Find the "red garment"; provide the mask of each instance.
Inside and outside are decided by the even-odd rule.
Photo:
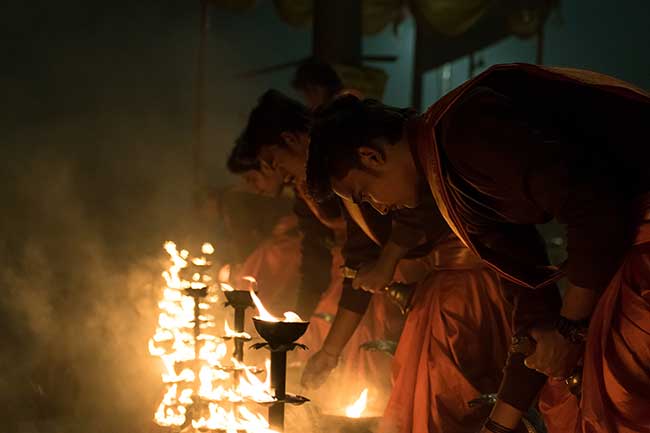
[[[489,413],[489,407],[470,408],[468,402],[485,393],[495,393],[500,385],[510,339],[509,322],[510,310],[502,296],[499,280],[495,273],[485,266],[453,235],[439,243],[429,257],[432,271],[418,288],[414,300],[414,306],[407,318],[394,360],[393,375],[393,390],[380,427],[380,433],[426,433],[477,432]]]
[[[367,414],[380,415],[391,389],[391,371],[392,357],[387,353],[373,352],[360,349],[360,345],[366,342],[376,340],[397,340],[404,320],[396,307],[383,296],[374,296],[361,322],[342,353],[339,365],[321,388],[309,391],[310,398],[319,405],[325,413],[340,415],[343,408],[354,402],[364,388],[369,388],[369,398]],[[320,349],[331,327],[331,322],[326,321],[322,316],[334,317],[337,313],[339,299],[341,295],[343,279],[341,269],[344,261],[339,249],[334,249],[333,253],[332,274],[332,285],[322,297],[310,321],[310,327],[301,341],[309,347],[310,351],[300,353],[299,357],[303,362]],[[341,384],[345,384],[346,392],[341,393]]]
[[[259,245],[244,263],[233,280],[237,283],[242,277],[251,276],[257,280],[260,297],[269,311],[280,315],[285,311],[292,309],[296,302],[299,282],[299,271],[301,259],[300,244],[301,237],[296,230],[297,226],[297,218],[292,215],[281,219],[274,229],[272,236]]]
[[[540,409],[544,416],[549,433],[617,433],[650,432],[650,203],[648,203],[645,221],[639,228],[635,244],[626,256],[622,265],[603,294],[591,318],[584,360],[582,398],[580,405],[563,382],[549,380],[540,397]]]

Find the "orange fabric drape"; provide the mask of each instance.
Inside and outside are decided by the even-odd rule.
[[[549,433],[650,433],[650,220],[640,226],[635,245],[628,254],[619,270],[603,294],[591,319],[584,360],[582,398],[580,402],[568,390],[564,383],[549,380],[540,397],[540,409],[543,414]]]

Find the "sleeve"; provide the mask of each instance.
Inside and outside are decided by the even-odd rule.
[[[546,322],[550,312],[558,311],[561,301],[557,287],[553,285],[535,290],[521,287],[503,278],[502,283],[505,297],[513,302],[513,332],[514,336],[527,334],[531,326]],[[504,375],[498,393],[499,398],[509,404],[523,412],[527,411],[548,378],[543,374],[528,368],[524,364],[525,355],[517,353],[509,353],[504,370]]]
[[[568,278],[572,284],[602,292],[615,272],[630,240],[625,190],[616,169],[616,158],[606,149],[612,144],[598,132],[597,125],[592,125],[593,131],[584,130],[590,123],[579,113],[565,113],[559,104],[523,104],[490,89],[479,87],[470,93],[453,112],[458,119],[472,119],[472,129],[459,122],[451,126],[449,133],[454,135],[453,146],[447,146],[444,151],[454,153],[453,165],[480,182],[486,179],[484,192],[498,200],[500,193],[533,207],[567,225],[568,253]],[[575,122],[581,124],[579,128],[574,127]]]
[[[345,266],[354,269],[359,269],[363,263],[375,260],[378,258],[381,252],[381,247],[372,241],[354,221],[345,210],[344,215],[347,225],[347,238],[342,250]],[[352,288],[352,279],[346,278],[343,283],[342,294],[339,303],[339,307],[361,314],[365,313],[372,298],[372,294],[361,290],[356,290]]]
[[[473,128],[468,128],[460,122],[449,123],[445,135],[445,150],[453,167],[480,189],[488,197],[498,199],[504,195],[510,203],[520,202],[530,206],[526,185],[526,171],[534,161],[540,162],[540,152],[548,150],[516,111],[509,99],[491,90],[478,88],[466,97],[453,112],[457,119],[471,119]],[[508,224],[477,220],[471,222],[471,229],[479,240],[490,248],[532,265],[546,265],[548,261],[544,243],[533,224]],[[526,335],[532,326],[545,326],[557,316],[561,301],[556,285],[537,290],[524,289],[502,278],[505,295],[514,305],[512,321],[514,335]],[[520,354],[510,354],[504,369],[504,375],[499,392],[499,398],[524,412],[529,408],[546,380],[544,375],[526,367],[523,363],[525,357]],[[560,190],[554,190],[556,198]],[[492,207],[498,210],[498,204]]]
[[[304,201],[296,199],[294,211],[298,218],[298,226],[302,234],[301,247],[302,258],[300,270],[300,280],[296,308],[296,312],[303,317],[309,317],[315,309],[320,299],[322,293],[326,291],[330,283],[330,272],[332,261],[332,257],[329,245],[331,241],[332,234],[311,211]]]

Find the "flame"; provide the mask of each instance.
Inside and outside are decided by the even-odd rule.
[[[206,258],[202,257],[197,257],[192,259],[192,263],[197,266],[207,266],[209,262],[208,262]]]
[[[223,283],[227,283],[230,279],[231,267],[228,263],[219,270],[218,277],[219,282]]]
[[[257,281],[254,277],[250,276],[245,276],[241,278],[248,282],[248,289],[251,290],[256,290],[257,288]]]
[[[281,320],[275,317],[268,312],[263,305],[261,301],[253,289],[249,289],[250,294],[253,301],[258,311],[258,318],[264,321],[273,322],[280,322]]]
[[[249,289],[250,294],[253,301],[258,311],[258,316],[255,316],[261,320],[271,322],[303,322],[303,319],[296,313],[290,311],[283,313],[283,319],[279,319],[268,312],[257,295],[255,293],[253,289]]]
[[[204,242],[201,248],[201,252],[204,254],[209,255],[214,254],[215,250],[212,244],[206,242],[205,244]]]
[[[149,341],[149,352],[160,359],[162,364],[161,378],[164,385],[163,396],[154,414],[154,420],[160,426],[177,428],[191,423],[195,429],[208,429],[236,433],[243,431],[250,433],[274,433],[263,415],[252,411],[244,405],[249,400],[264,402],[273,401],[268,372],[264,381],[256,376],[250,367],[232,360],[233,365],[242,372],[237,381],[221,364],[227,358],[228,348],[223,338],[213,334],[216,318],[212,310],[218,298],[212,293],[199,300],[187,295],[186,288],[203,289],[211,278],[196,271],[189,280],[183,279],[182,272],[191,263],[210,263],[204,258],[191,258],[187,250],[178,250],[175,243],[168,241],[163,246],[170,258],[170,264],[162,274],[165,284],[162,290],[162,297],[158,303],[160,310],[156,332]],[[199,419],[187,419],[191,416],[198,416],[197,412],[188,410],[199,399],[208,403],[207,409]],[[225,321],[224,328],[226,335],[251,337],[245,333],[236,333]],[[227,284],[222,283],[222,290],[235,290]],[[199,334],[195,338],[195,326],[199,326]],[[209,254],[208,249],[202,248],[203,254]],[[195,301],[200,313],[196,316]]]
[[[346,408],[346,416],[350,418],[360,418],[365,410],[367,405],[368,395],[368,390],[366,387],[361,393],[358,399],[352,404]]]
[[[224,323],[224,327],[225,337],[232,338],[240,338],[251,339],[252,337],[246,332],[238,332],[234,330],[231,329],[229,325],[227,318]]]
[[[283,314],[284,316],[284,320],[282,321],[289,322],[303,322],[303,320],[298,314],[294,312],[288,311]]]
[[[233,291],[235,290],[230,284],[222,282],[221,284],[220,282],[221,290],[224,291]]]

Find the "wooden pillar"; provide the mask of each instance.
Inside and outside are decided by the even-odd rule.
[[[315,0],[313,18],[313,53],[314,57],[324,62],[358,66],[362,64],[362,25],[361,0]]]
[[[427,57],[432,55],[427,49],[428,45],[428,37],[421,25],[419,25],[416,20],[415,27],[414,58],[411,95],[411,105],[415,110],[420,111],[422,107],[423,77],[428,68],[429,58]]]
[[[205,71],[208,23],[208,0],[200,0],[199,44],[198,48],[195,81],[195,85],[194,130],[194,140],[192,150],[192,164],[193,186],[195,193],[203,186],[203,141],[205,117]]]

